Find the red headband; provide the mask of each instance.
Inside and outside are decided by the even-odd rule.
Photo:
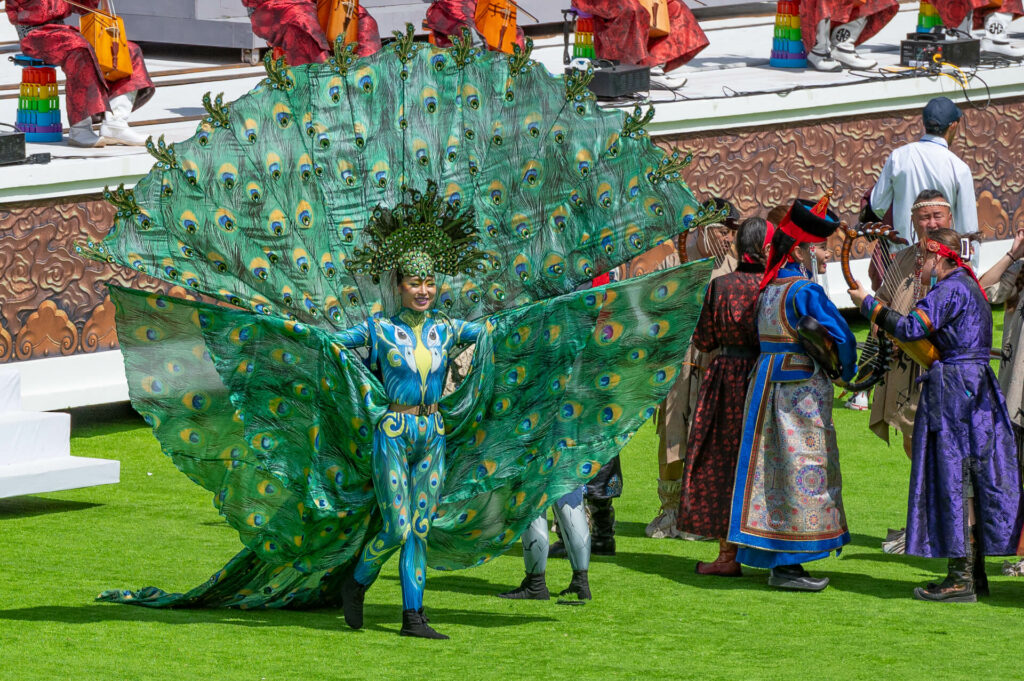
[[[981,285],[972,268],[963,261],[960,253],[939,242],[929,238],[926,242],[926,249],[930,252],[953,261],[958,267],[964,269],[976,283],[981,291],[984,298],[988,301],[987,295],[985,294],[984,289]]]
[[[762,251],[766,253],[776,228],[772,222],[766,220],[766,232],[763,244]],[[752,264],[759,262],[748,254],[744,253],[742,259],[743,263]]]

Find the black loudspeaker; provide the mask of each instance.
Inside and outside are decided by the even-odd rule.
[[[0,165],[6,164],[23,162],[26,158],[25,137],[23,132],[14,132],[0,131]]]
[[[594,93],[596,97],[609,99],[629,96],[638,92],[647,92],[650,88],[650,68],[645,66],[617,64],[618,65],[595,68],[594,77],[588,87]],[[573,69],[565,69],[566,76],[571,73]]]
[[[938,61],[953,64],[962,68],[976,67],[980,58],[980,40],[972,38],[955,37],[941,33],[915,33],[906,34],[908,39],[901,41],[900,65],[911,67],[924,67],[937,66],[934,60],[938,54]]]

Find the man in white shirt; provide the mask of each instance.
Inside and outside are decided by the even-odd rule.
[[[978,228],[976,197],[972,175],[968,166],[949,149],[958,127],[962,111],[947,97],[937,97],[929,101],[923,112],[924,134],[920,140],[901,146],[891,153],[870,195],[870,205],[864,212],[882,218],[891,205],[893,209],[893,225],[901,235],[912,243],[917,240],[911,220],[911,207],[919,193],[926,189],[934,189],[942,192],[951,205],[954,229],[961,233],[975,232]]]

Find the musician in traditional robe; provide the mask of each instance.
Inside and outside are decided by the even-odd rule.
[[[443,47],[451,46],[450,36],[459,36],[464,28],[479,36],[481,22],[486,23],[495,22],[499,24],[505,21],[508,25],[498,27],[499,34],[502,28],[514,31],[514,41],[521,49],[526,45],[523,31],[511,17],[512,5],[506,0],[434,0],[426,12],[424,26],[432,31],[434,44]]]
[[[701,379],[711,360],[709,356],[691,344],[680,372],[672,389],[660,406],[656,419],[659,442],[658,452],[659,476],[657,487],[660,506],[658,514],[645,527],[645,535],[652,538],[683,538],[688,536],[678,528],[678,514],[687,444]],[[678,240],[667,242],[639,257],[656,261],[655,266],[634,270],[636,275],[706,257],[713,257],[716,262],[711,274],[712,280],[736,270],[738,262],[733,246],[741,215],[730,203],[719,197],[713,197],[717,210],[726,210],[726,215],[721,223],[713,223],[681,235]]]
[[[898,13],[899,0],[801,0],[799,4],[803,40],[808,54],[808,61],[815,69],[823,71],[838,71],[845,67],[852,69],[870,69],[877,66],[877,62],[858,53],[856,47],[869,39],[877,33]]]
[[[132,75],[113,82],[106,80],[97,61],[95,50],[77,28],[65,25],[62,21],[73,13],[83,14],[89,10],[70,5],[62,0],[6,0],[6,14],[18,31],[23,54],[62,68],[66,76],[65,97],[66,114],[70,123],[69,145],[93,148],[107,144],[145,145],[146,137],[132,131],[128,123],[129,115],[148,101],[154,93],[155,87],[146,69],[141,49],[135,43],[127,42],[132,64]],[[77,0],[77,4],[93,8],[101,7],[100,0]],[[98,135],[93,129],[94,122],[100,124]]]
[[[1017,229],[1010,249],[979,279],[991,304],[1004,304],[1004,316],[1001,353],[998,375],[999,384],[1004,396],[1016,443],[1018,460],[1024,462],[1024,350],[1019,349],[1024,342],[1024,308],[1021,304],[1021,294],[1024,289],[1024,229]],[[1003,564],[1003,573],[1015,576],[1024,576],[1024,560]],[[1017,551],[1024,549],[1024,537]]]
[[[754,217],[743,222],[737,233],[736,248],[740,259],[737,270],[714,279],[706,291],[704,304],[691,343],[704,353],[715,353],[700,383],[693,421],[686,447],[686,458],[678,517],[678,527],[682,532],[719,540],[719,554],[713,562],[697,562],[696,574],[730,577],[742,575],[741,568],[736,560],[737,546],[727,541],[733,485],[743,423],[743,411],[750,374],[759,355],[757,328],[757,306],[767,249],[775,228],[763,219]]]
[[[872,256],[872,269],[880,275],[880,284],[876,285],[875,298],[900,313],[909,312],[914,302],[922,297],[927,288],[927,281],[922,287],[921,270],[924,254],[922,247],[931,231],[952,227],[952,214],[950,204],[940,191],[927,189],[918,194],[911,208],[911,221],[919,242],[899,251],[890,258],[880,242],[876,242],[876,251]],[[902,434],[903,446],[907,456],[911,456],[911,441],[920,389],[917,380],[921,372],[921,366],[899,351],[893,366],[887,374],[883,383],[874,389],[869,424],[871,431],[888,444],[891,426]]]
[[[332,48],[319,19],[316,0],[241,0],[248,10],[254,34],[266,40],[270,48],[281,48],[288,64],[293,66],[326,61]],[[355,53],[359,56],[367,56],[380,50],[381,44],[377,23],[361,4],[357,8],[358,38]]]
[[[1024,288],[1024,228],[1018,228],[1010,248],[993,266],[979,278],[990,304],[1004,304],[1004,317],[1001,354],[998,377],[1013,427],[1019,455],[1024,452],[1024,352],[1019,349],[1024,340],[1024,309],[1021,305],[1021,294]]]
[[[1011,43],[1006,37],[1012,20],[1024,15],[1024,5],[1021,0],[929,0],[937,11],[944,25],[949,28],[957,28],[969,34],[981,28],[980,50],[984,53],[1015,59],[1024,58],[1024,47]]]
[[[847,381],[856,374],[856,341],[845,320],[822,289],[810,279],[811,258],[809,244],[824,242],[840,225],[824,199],[818,203],[797,199],[773,236],[758,303],[757,322],[760,352],[748,386],[731,508],[728,541],[740,546],[736,560],[743,565],[770,569],[769,586],[788,590],[821,591],[827,587],[829,579],[812,577],[801,564],[826,557],[850,541],[842,499],[842,485],[835,428],[832,419],[833,384],[817,363],[808,355],[797,331],[802,319],[809,318],[836,349],[841,377]]]
[[[627,64],[633,64],[663,68],[652,73],[652,80],[671,88],[683,85],[686,78],[668,72],[675,70],[688,62],[708,45],[709,41],[690,9],[680,0],[654,0],[667,3],[669,22],[669,35],[651,37],[651,14],[639,0],[573,0],[571,6],[594,17],[594,48],[598,58],[614,60]]]
[[[966,262],[970,256],[969,241],[950,229],[937,229],[928,235],[921,277],[936,282],[907,315],[899,315],[857,285],[848,293],[866,317],[902,342],[929,339],[940,355],[924,374],[912,439],[912,462],[907,520],[906,553],[917,556],[949,559],[946,579],[914,589],[915,599],[933,601],[972,602],[988,593],[984,556],[1015,555],[1021,530],[1021,480],[1011,423],[1004,399],[989,362],[993,325],[991,308],[974,273]]]

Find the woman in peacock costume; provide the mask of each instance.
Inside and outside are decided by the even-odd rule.
[[[674,381],[699,311],[711,264],[699,262],[602,287],[576,291],[582,284],[715,213],[699,206],[679,174],[689,159],[654,147],[643,130],[652,115],[599,110],[586,87],[590,74],[553,78],[523,50],[510,55],[478,51],[465,35],[446,50],[415,42],[411,26],[388,47],[364,59],[338,43],[329,62],[292,68],[267,60],[268,79],[231,105],[205,97],[209,114],[186,143],[147,145],[159,162],[135,187],[106,193],[119,210],[108,238],[80,251],[166,280],[215,302],[111,288],[132,401],[178,468],[213,494],[214,506],[238,532],[245,548],[205,583],[186,593],[107,591],[100,599],[156,607],[316,607],[343,604],[349,624],[360,624],[362,596],[384,562],[402,543],[403,633],[430,635],[421,606],[426,566],[450,570],[478,565],[502,554],[546,507],[593,476],[654,412]],[[442,381],[454,344],[475,342],[471,370],[456,390],[442,397]],[[436,301],[429,290],[430,274],[436,275]]]

